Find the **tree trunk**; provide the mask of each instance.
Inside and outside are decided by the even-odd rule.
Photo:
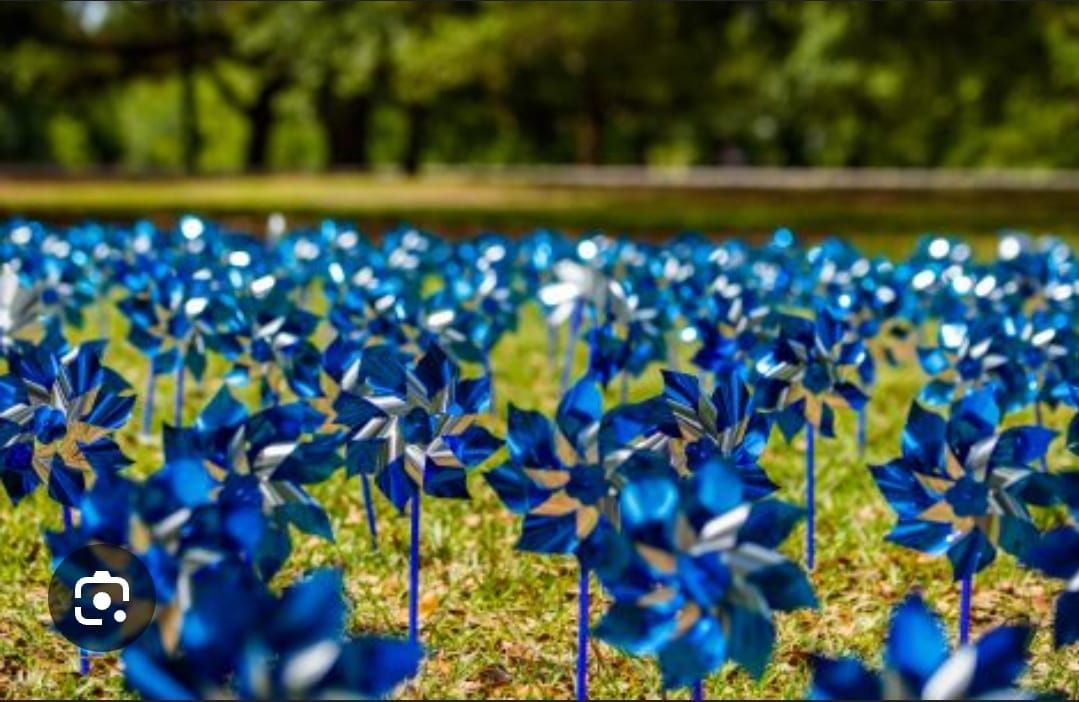
[[[269,140],[274,121],[273,103],[278,95],[283,91],[288,82],[281,78],[272,78],[264,82],[254,100],[245,111],[249,129],[249,135],[245,160],[246,169],[250,171],[265,170],[268,164]]]
[[[180,60],[181,82],[181,102],[180,107],[182,155],[184,173],[191,174],[197,170],[197,160],[201,145],[199,130],[198,108],[194,77],[195,63],[195,42],[193,14],[196,10],[191,0],[182,0],[179,9],[181,28]]]
[[[329,163],[331,167],[367,168],[370,164],[369,143],[369,128],[374,107],[374,101],[369,94],[361,94],[344,98],[324,97],[322,114],[329,148]]]
[[[594,81],[587,81],[584,102],[585,109],[582,118],[578,134],[577,153],[577,159],[579,163],[593,165],[601,163],[606,119],[605,106],[598,87]]]
[[[428,108],[421,105],[411,105],[408,109],[408,138],[402,164],[404,171],[409,175],[415,175],[419,170],[423,151],[426,145],[426,136]]]

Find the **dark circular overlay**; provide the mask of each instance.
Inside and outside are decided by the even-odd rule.
[[[49,586],[49,602],[50,614],[56,627],[64,637],[81,648],[92,651],[105,652],[123,648],[137,639],[151,623],[156,607],[156,595],[151,575],[139,558],[125,549],[107,544],[94,544],[72,551],[58,566],[54,572]]]

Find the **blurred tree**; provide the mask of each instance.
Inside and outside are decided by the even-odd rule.
[[[412,173],[426,162],[530,162],[896,166],[1014,166],[1079,167],[1079,144],[1067,137],[1079,124],[1079,7],[1053,4],[868,4],[490,3],[202,3],[176,0],[166,3],[0,4],[0,160],[39,163],[145,163],[131,156],[136,137],[122,128],[116,114],[134,115],[135,85],[158,80],[176,106],[167,128],[140,130],[139,153],[174,153],[174,146],[150,147],[145,138],[174,139],[184,148],[164,161],[176,168],[204,163],[213,130],[214,167],[259,170],[283,163],[360,169],[391,162]],[[233,135],[237,149],[222,149],[220,104],[226,105],[247,128]],[[290,146],[273,146],[287,132]],[[166,119],[156,108],[145,119]]]

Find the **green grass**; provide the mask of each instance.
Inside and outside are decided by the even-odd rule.
[[[211,178],[70,179],[0,178],[0,214],[76,220],[91,217],[125,220],[156,213],[164,219],[189,210],[224,217],[243,226],[262,228],[266,213],[280,211],[297,220],[311,220],[326,216],[353,218],[375,227],[404,221],[456,231],[475,231],[481,227],[520,230],[536,224],[574,229],[603,228],[611,230],[662,234],[683,229],[698,229],[710,232],[765,232],[783,224],[808,233],[881,234],[948,231],[973,235],[1010,227],[1038,232],[1077,233],[1079,199],[1071,192],[1035,191],[894,191],[726,189],[722,188],[553,186],[500,182],[496,178],[474,179],[456,175],[431,175],[416,179],[356,174],[316,175],[295,174]]]
[[[418,677],[400,694],[428,698],[567,698],[573,695],[577,579],[574,563],[567,558],[546,558],[513,551],[520,521],[504,511],[478,474],[471,477],[472,502],[427,500],[423,512],[422,634],[429,653]],[[890,609],[911,588],[922,587],[954,635],[958,598],[946,561],[921,556],[882,542],[894,518],[864,467],[895,455],[906,410],[923,379],[917,370],[884,370],[870,406],[868,456],[856,456],[853,416],[841,416],[836,440],[818,442],[818,567],[812,575],[821,610],[779,616],[779,641],[771,666],[760,682],[729,666],[705,682],[708,696],[725,698],[798,697],[806,693],[811,652],[873,656],[880,650]],[[0,508],[0,696],[11,698],[112,697],[126,695],[116,655],[94,658],[90,677],[74,675],[75,651],[49,628],[46,599],[50,563],[41,530],[59,527],[59,509],[40,493],[17,508]],[[313,490],[331,515],[337,541],[328,544],[295,532],[296,552],[278,581],[284,584],[308,567],[341,567],[352,607],[351,624],[357,631],[406,634],[408,523],[379,498],[380,549],[370,549],[358,483],[339,474]],[[1070,697],[1079,696],[1079,661],[1073,653],[1052,651],[1050,629],[1052,601],[1062,585],[1023,570],[1004,554],[977,579],[973,609],[974,636],[995,625],[1027,617],[1037,628],[1028,683],[1039,690],[1058,690]],[[537,314],[530,309],[519,332],[506,337],[496,350],[494,364],[499,401],[554,412],[558,377],[546,360],[546,338]],[[590,685],[594,698],[659,697],[659,677],[655,662],[631,658],[595,641],[590,650]],[[788,447],[776,433],[763,462],[785,499],[800,502],[804,477],[802,440]],[[139,405],[120,439],[140,472],[151,470],[160,462],[160,446],[138,442]],[[141,391],[146,364],[124,342],[110,347],[108,361]],[[217,385],[210,380],[203,387],[190,382],[185,414],[189,422]],[[657,368],[632,386],[633,398],[647,397],[661,387]],[[164,379],[157,388],[157,420],[171,416],[172,388]],[[801,554],[801,529],[783,547],[792,558]],[[1066,465],[1061,441],[1054,443],[1052,465]],[[1046,420],[1062,428],[1067,418],[1057,413]],[[596,621],[604,604],[596,597],[591,618]],[[122,339],[121,322],[113,319],[114,339]],[[493,417],[484,420],[501,432],[501,421]]]

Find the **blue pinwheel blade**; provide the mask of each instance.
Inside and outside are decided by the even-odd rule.
[[[976,663],[971,681],[965,690],[957,691],[962,697],[978,697],[988,693],[1013,688],[1026,668],[1026,660],[1032,632],[1028,626],[1000,626],[988,632],[975,643]]]
[[[759,680],[763,675],[771,656],[775,640],[775,627],[770,617],[746,607],[736,605],[730,608],[728,642],[730,658],[740,665],[755,678]]]
[[[803,508],[776,499],[763,499],[753,503],[748,517],[739,530],[738,535],[739,542],[757,544],[773,550],[782,544],[806,514]]]
[[[1054,616],[1054,646],[1059,648],[1073,644],[1079,640],[1079,591],[1065,591],[1057,599]]]
[[[537,514],[527,514],[524,520],[521,535],[516,545],[517,550],[539,553],[560,554],[574,553],[580,542],[576,514],[552,516]]]
[[[417,674],[423,657],[423,648],[414,642],[378,637],[358,637],[345,643],[333,668],[327,675],[326,690],[335,697],[345,692],[360,698],[373,699],[384,698],[404,682]]]
[[[996,552],[988,538],[980,529],[975,528],[955,541],[948,549],[948,557],[952,565],[954,577],[956,581],[972,576],[992,563],[996,556]]]
[[[515,464],[526,467],[542,468],[559,466],[561,463],[556,455],[553,430],[547,418],[539,412],[518,409],[511,402],[509,406],[508,427],[506,442],[512,460]]]
[[[657,653],[675,630],[678,623],[669,615],[651,608],[641,607],[629,603],[615,602],[608,610],[594,629],[595,635],[612,646],[635,655],[645,655]]]
[[[832,659],[818,656],[813,656],[813,678],[809,696],[812,700],[877,700],[883,698],[883,686],[879,676],[865,667],[861,662],[853,658]]]
[[[702,680],[711,672],[719,668],[726,658],[728,643],[720,623],[710,617],[701,617],[683,634],[659,651],[659,661],[662,671],[662,684],[665,689],[671,689],[688,687]]]
[[[517,514],[526,514],[548,499],[550,492],[541,488],[530,478],[526,475],[522,468],[511,464],[507,464],[496,468],[484,474],[484,479],[496,493],[504,505],[511,511]]]
[[[598,387],[593,378],[585,376],[568,391],[559,404],[556,416],[556,423],[560,431],[581,456],[586,455],[589,439],[588,433],[599,423],[602,413],[602,396]]]
[[[910,689],[920,690],[947,658],[949,647],[947,638],[939,617],[929,609],[919,595],[910,595],[894,610],[888,635],[885,662],[888,667],[897,671]]]
[[[466,467],[470,468],[480,465],[495,453],[502,445],[503,441],[483,427],[472,425],[459,434],[449,435],[445,437],[446,444],[457,459]]]

